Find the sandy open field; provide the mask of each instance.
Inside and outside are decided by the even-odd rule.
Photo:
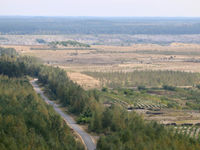
[[[100,82],[94,78],[86,75],[84,74],[82,74],[78,72],[68,72],[67,74],[70,79],[74,81],[78,84],[80,85],[85,89],[96,88],[100,88]]]
[[[61,67],[72,73],[69,74],[70,78],[81,85],[86,88],[94,88],[98,87],[98,81],[94,80],[94,84],[93,82],[91,86],[91,79],[84,75],[80,74],[83,71],[122,71],[145,70],[174,70],[192,72],[200,72],[200,44],[195,44],[172,43],[171,45],[165,45],[165,46],[153,44],[137,44],[130,46],[93,46],[89,49],[81,50],[69,50],[71,49],[63,50],[52,50],[48,47],[43,45],[30,45],[26,46],[14,45],[2,45],[2,47],[12,47],[14,48],[23,55],[29,55],[38,57],[46,63],[52,65]],[[42,50],[46,48],[49,50]],[[36,48],[38,50],[32,50]],[[78,71],[80,73],[74,73]]]

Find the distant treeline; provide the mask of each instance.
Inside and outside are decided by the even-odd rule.
[[[136,18],[132,17],[120,18],[121,17],[115,18],[111,18],[80,17],[0,17],[0,33],[3,34],[50,34],[48,35],[57,34],[174,34],[200,34],[200,18]]]
[[[90,91],[86,91],[78,85],[74,83],[66,76],[66,72],[58,68],[47,66],[42,65],[35,62],[29,57],[16,57],[18,58],[1,59],[0,69],[1,68],[8,63],[10,72],[14,72],[17,71],[10,66],[10,62],[12,62],[13,66],[18,66],[18,62],[23,63],[24,61],[24,66],[17,68],[26,74],[37,77],[42,84],[46,86],[49,91],[54,97],[57,100],[64,106],[68,107],[69,111],[77,115],[80,123],[87,123],[89,131],[95,132],[101,135],[98,141],[97,146],[97,150],[133,150],[131,149],[140,150],[167,150],[171,149],[178,150],[195,150],[200,149],[200,142],[194,139],[180,135],[174,133],[170,130],[165,129],[165,127],[154,122],[145,122],[140,116],[133,112],[128,112],[122,108],[114,105],[109,108],[105,108],[103,104],[99,102],[99,98],[98,91],[94,90]],[[58,133],[63,133],[62,130],[59,130],[60,126],[55,126]],[[0,74],[5,74],[12,75],[16,73],[8,73],[1,72]],[[69,143],[62,140],[63,145]],[[42,126],[44,122],[38,122]],[[33,105],[37,108],[41,106]],[[54,138],[50,141],[54,143]],[[2,56],[7,58],[11,56],[9,56]],[[52,120],[56,123],[57,123],[57,120]],[[76,149],[70,147],[67,149]],[[19,110],[14,110],[13,113]],[[54,149],[60,149],[58,148],[51,148]],[[26,109],[22,110],[26,112]],[[39,109],[39,110],[43,111],[43,109]],[[68,145],[70,146],[73,142]],[[32,116],[31,120],[34,118]],[[13,59],[12,61],[9,59]]]
[[[145,70],[147,71],[143,71],[123,72],[82,72],[97,79],[101,82],[102,86],[105,86],[113,88],[122,87],[134,87],[143,85],[144,86],[151,86],[149,87],[156,86],[170,85],[173,86],[187,86],[198,85],[200,82],[200,74],[198,73],[194,73],[175,71],[155,71]]]
[[[48,45],[52,47],[62,46],[67,47],[90,47],[90,45],[89,44],[81,43],[77,41],[67,40],[69,41],[54,41],[49,43]]]

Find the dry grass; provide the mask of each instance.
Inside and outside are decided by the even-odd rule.
[[[69,78],[77,83],[83,87],[83,88],[88,89],[100,88],[100,82],[94,78],[86,75],[84,74],[83,74],[76,72],[69,72],[67,73],[69,77]]]
[[[17,52],[22,53],[25,51],[27,52],[30,51],[30,46],[26,46],[14,45],[1,45],[0,47],[9,48],[15,48]]]
[[[173,43],[169,45],[147,44],[135,44],[131,46],[101,46],[103,45],[99,46],[93,46],[96,48],[100,50],[109,51],[134,51],[139,50],[137,51],[145,50],[149,51],[153,50],[162,51],[187,51],[185,52],[192,51],[199,51],[200,49],[200,44],[191,44],[187,43],[189,44],[181,43]]]
[[[121,46],[93,46],[91,47],[97,50],[31,50],[31,48],[43,48],[48,46],[32,45],[28,46],[12,45],[3,45],[3,47],[12,47],[14,48],[23,55],[29,55],[38,57],[48,64],[61,67],[65,69],[69,72],[96,71],[102,71],[106,72],[111,71],[122,71],[145,70],[172,70],[181,71],[196,72],[200,72],[200,62],[192,62],[192,60],[200,60],[200,55],[167,55],[161,53],[157,54],[138,53],[135,51],[157,51],[161,52],[165,51],[180,52],[200,52],[200,44],[192,44],[174,43],[167,46],[158,45],[154,44],[136,44],[132,46],[127,47]],[[80,84],[86,88],[94,87],[98,87],[97,81],[91,80],[95,83],[91,85],[90,79],[88,80],[88,77],[82,76],[72,73],[71,78],[73,80]],[[170,56],[174,56],[171,60]]]
[[[170,110],[170,112],[167,108],[166,110],[162,110],[163,114],[159,115],[149,115],[145,114],[145,112],[141,113],[144,114],[144,118],[147,120],[152,120],[157,121],[163,124],[176,123],[177,125],[187,123],[191,123],[193,124],[200,123],[200,122],[199,118],[200,116],[199,112],[190,110],[192,111],[187,110],[189,111],[179,110],[181,111],[175,110]]]

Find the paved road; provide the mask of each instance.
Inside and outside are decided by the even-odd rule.
[[[59,106],[52,101],[51,101],[45,96],[43,92],[37,84],[37,82],[36,84],[37,79],[35,79],[31,81],[31,83],[34,89],[37,93],[41,95],[41,96],[45,101],[47,103],[50,105],[52,105],[56,112],[60,114],[62,117],[73,130],[80,135],[88,150],[95,150],[96,148],[96,146],[92,140],[89,134],[84,131],[74,120],[74,119],[65,113],[63,113],[63,112],[59,107]]]

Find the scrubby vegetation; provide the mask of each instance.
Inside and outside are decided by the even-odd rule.
[[[36,42],[41,44],[45,44],[47,42],[43,39],[36,39]]]
[[[99,80],[100,80],[102,85],[105,86],[112,88],[125,87],[134,87],[143,85],[151,87],[164,86],[164,85],[173,86],[192,86],[200,83],[200,74],[198,73],[194,73],[175,71],[151,71],[145,70],[147,71],[143,71],[123,72],[83,72],[83,73],[93,77]]]
[[[136,109],[155,109],[168,108],[176,110],[199,110],[200,108],[200,92],[198,89],[194,88],[177,88],[169,86],[165,86],[161,88],[143,88],[143,86],[136,89],[130,89],[122,88],[112,89],[108,89],[105,91],[100,93],[100,100],[106,103],[106,102],[115,103],[119,104],[127,108],[131,106]]]
[[[4,48],[0,47],[0,56],[7,55],[11,56],[15,56],[18,55],[15,49],[11,48]]]
[[[196,139],[200,138],[200,130],[199,126],[178,126],[174,127],[170,127],[175,130],[173,131],[177,134],[183,134],[185,136],[193,137],[194,138],[198,138]]]
[[[107,108],[99,101],[99,93],[95,90],[87,92],[79,86],[71,81],[66,75],[66,72],[58,68],[36,64],[33,59],[31,59],[28,57],[22,57],[12,58],[8,56],[4,57],[4,59],[1,59],[1,64],[0,68],[4,67],[4,65],[11,64],[15,65],[21,63],[25,65],[19,65],[17,72],[19,70],[25,74],[38,77],[39,81],[48,88],[50,93],[62,104],[68,107],[70,111],[78,116],[81,123],[88,123],[88,129],[101,135],[97,145],[97,150],[110,150],[114,149],[129,150],[135,149],[136,150],[160,150],[158,149],[166,150],[170,149],[179,150],[195,150],[200,149],[200,142],[197,140],[188,138],[181,135],[176,135],[171,131],[164,128],[165,127],[154,122],[145,122],[142,117],[133,112],[128,113],[126,110],[121,107],[116,105],[112,105],[111,107]],[[51,146],[51,143],[59,141],[60,137],[65,136],[54,136],[50,131],[54,125],[50,127],[46,125],[45,121],[48,121],[50,117],[45,120],[41,120],[41,118],[37,118],[42,116],[44,109],[40,108],[38,105],[34,104],[34,110],[36,109],[40,115],[37,115],[35,124],[33,123],[30,125],[36,125],[35,133],[39,130],[39,134],[48,134],[44,137],[50,137],[47,135],[53,135],[56,139],[51,139],[49,146]],[[57,125],[59,126],[55,125],[56,133],[54,134],[61,134],[63,130],[63,124]],[[10,72],[16,72],[16,69],[12,69],[12,65],[8,65]],[[19,95],[14,98],[14,102],[16,103],[16,99],[20,99],[22,94]],[[61,143],[65,146],[66,143],[71,146],[72,143],[67,142],[65,143]],[[11,74],[8,72],[1,72],[1,74]],[[23,109],[24,110],[19,112],[25,112],[30,109]],[[12,113],[18,112],[18,110],[14,110]],[[36,119],[33,116],[31,119],[32,120]],[[66,136],[66,141],[70,140]],[[50,148],[53,149],[61,149],[59,148]],[[32,98],[28,98],[29,102]],[[26,107],[30,105],[22,105]],[[50,115],[48,111],[44,111]],[[36,123],[40,123],[38,127]],[[47,133],[45,129],[49,129]],[[55,146],[59,146],[56,142]],[[11,92],[8,94],[12,96]],[[16,118],[22,118],[21,116]],[[39,119],[42,122],[38,122]],[[24,90],[25,93],[29,93],[27,92]],[[9,109],[12,110],[10,106]],[[29,90],[27,87],[26,90]],[[54,122],[51,124],[55,123],[55,119]],[[45,139],[48,141],[48,138]],[[16,107],[19,105],[15,105]]]

